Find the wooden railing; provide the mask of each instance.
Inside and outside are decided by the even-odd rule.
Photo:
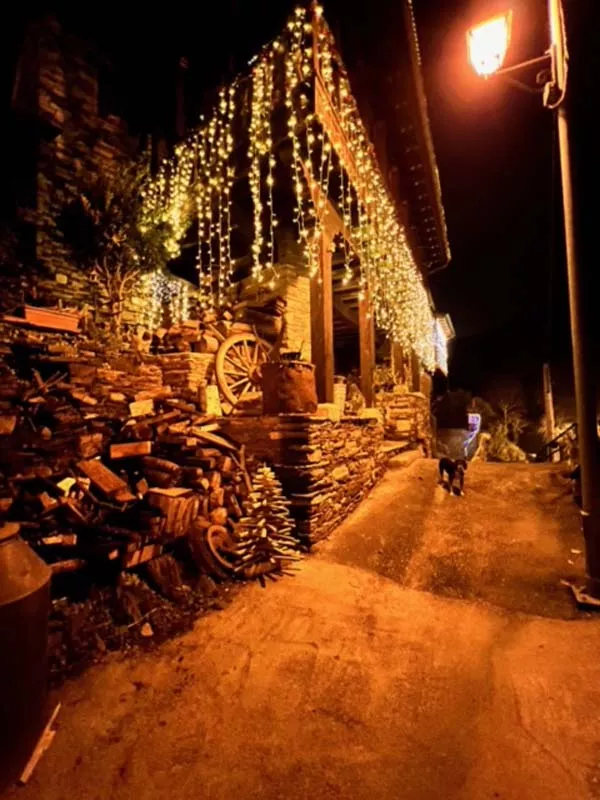
[[[577,439],[577,424],[575,421],[550,441],[545,444],[538,454],[538,460],[543,461],[551,461],[554,453],[558,451],[561,455],[562,460],[564,450],[569,442]]]

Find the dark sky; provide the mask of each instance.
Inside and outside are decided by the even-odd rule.
[[[430,280],[438,308],[451,313],[458,334],[452,365],[455,385],[477,388],[489,372],[508,371],[540,375],[542,361],[549,356],[557,363],[568,364],[569,340],[558,169],[553,146],[553,116],[542,107],[540,98],[517,90],[497,80],[482,81],[472,73],[466,62],[465,32],[469,24],[504,6],[493,0],[413,0],[422,50],[431,121],[438,160],[452,254],[451,266]],[[244,67],[260,45],[277,34],[293,6],[282,0],[224,0],[210,4],[162,6],[156,13],[147,5],[135,8],[110,2],[67,11],[69,20],[115,55],[122,66],[121,84],[129,118],[143,127],[174,116],[173,73],[179,54],[190,59],[190,96],[201,105],[203,95]],[[591,101],[596,97],[590,65],[589,0],[566,0],[572,52],[572,88],[577,122],[574,140],[577,186],[585,224],[582,255],[591,274],[595,224],[586,213],[591,150]],[[340,41],[344,58],[351,64],[354,60],[376,58],[379,46],[402,47],[400,2],[378,0],[361,3],[344,0],[324,0],[325,14]],[[514,32],[509,59],[511,63],[542,54],[548,44],[545,0],[513,0]],[[535,72],[523,74],[523,79],[534,86]]]

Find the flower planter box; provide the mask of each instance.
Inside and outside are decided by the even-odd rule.
[[[79,312],[30,306],[23,306],[23,317],[19,317],[4,315],[4,321],[16,324],[26,324],[41,328],[76,333],[78,332],[81,315]]]

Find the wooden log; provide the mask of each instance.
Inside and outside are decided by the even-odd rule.
[[[78,437],[78,452],[81,457],[85,459],[89,459],[100,454],[102,452],[104,444],[104,437],[102,433],[92,433],[88,434],[83,434]]]
[[[226,476],[234,471],[235,465],[233,459],[229,456],[222,455],[217,463],[217,467],[222,474]]]
[[[196,351],[202,353],[216,353],[219,348],[221,343],[217,337],[212,335],[208,333],[204,333],[197,344]]]
[[[114,497],[118,492],[129,491],[127,483],[121,478],[116,475],[101,462],[97,460],[84,460],[77,463],[77,466],[91,481],[98,488],[109,497]]]
[[[234,491],[231,491],[226,499],[226,506],[230,514],[233,514],[236,518],[241,518],[243,512],[239,502],[236,495]]]
[[[124,555],[121,563],[124,569],[129,569],[138,566],[142,563],[149,561],[160,556],[164,550],[163,545],[156,543],[151,543]]]
[[[52,563],[49,565],[52,575],[61,574],[68,572],[74,572],[87,566],[87,562],[83,559],[75,558]]]
[[[220,506],[223,506],[225,498],[225,493],[223,488],[220,488],[209,493],[209,508],[214,509]]]
[[[221,506],[214,509],[210,511],[209,518],[213,524],[222,526],[226,524],[228,518],[228,514],[227,509]]]
[[[197,443],[197,439],[194,437],[187,437],[181,434],[177,435],[168,434],[170,435],[163,434],[157,437],[157,441],[161,444],[174,446],[185,449],[192,449]]]
[[[162,594],[169,599],[175,601],[181,600],[185,593],[182,578],[181,571],[178,563],[172,555],[168,554],[163,554],[155,558],[148,561],[146,569],[149,579]]]
[[[113,460],[149,455],[152,450],[152,441],[136,441],[136,442],[113,444],[110,447],[110,458]]]
[[[125,488],[117,491],[114,495],[113,499],[118,503],[126,503],[135,501],[137,499],[135,495],[130,492],[129,488]]]
[[[218,470],[214,470],[207,475],[209,482],[210,489],[213,491],[220,489],[221,485],[221,474]]]
[[[82,389],[73,388],[75,389],[71,389],[69,393],[72,398],[83,405],[92,406],[96,406],[98,402],[97,398],[94,397],[86,392]]]
[[[8,435],[12,434],[16,426],[17,420],[18,419],[16,415],[0,415],[0,435]]]
[[[144,468],[144,474],[149,485],[161,488],[175,488],[178,482],[175,476],[171,473],[153,469]]]
[[[156,425],[168,422],[169,423],[173,423],[181,418],[182,416],[181,412],[177,410],[166,412],[145,420],[146,423],[152,425]]]
[[[190,526],[194,518],[198,515],[199,499],[190,489],[180,488],[163,489],[153,488],[148,491],[146,496],[150,505],[160,510],[166,520],[163,530],[163,535],[174,538],[185,534]]]
[[[153,456],[144,456],[142,460],[143,466],[152,469],[158,470],[169,473],[175,476],[179,479],[181,475],[182,468],[176,463],[167,459]]]
[[[154,400],[143,400],[141,401],[135,401],[129,404],[129,412],[131,417],[137,418],[153,414],[154,410]]]
[[[200,439],[208,442],[222,448],[233,451],[237,451],[237,447],[232,443],[223,437],[211,432],[204,431],[196,426],[192,426],[189,430],[190,434]]]

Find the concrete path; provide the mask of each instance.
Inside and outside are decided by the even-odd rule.
[[[469,472],[466,498],[452,498],[435,486],[435,463],[421,460],[402,470],[392,468],[368,501],[302,566],[298,575],[262,589],[253,584],[226,609],[200,621],[191,633],[155,651],[129,660],[115,658],[64,687],[60,731],[29,786],[9,794],[26,800],[200,800],[302,799],[395,800],[555,800],[600,798],[600,619],[577,615],[559,578],[582,570],[576,515],[555,472],[547,467],[474,466]]]

